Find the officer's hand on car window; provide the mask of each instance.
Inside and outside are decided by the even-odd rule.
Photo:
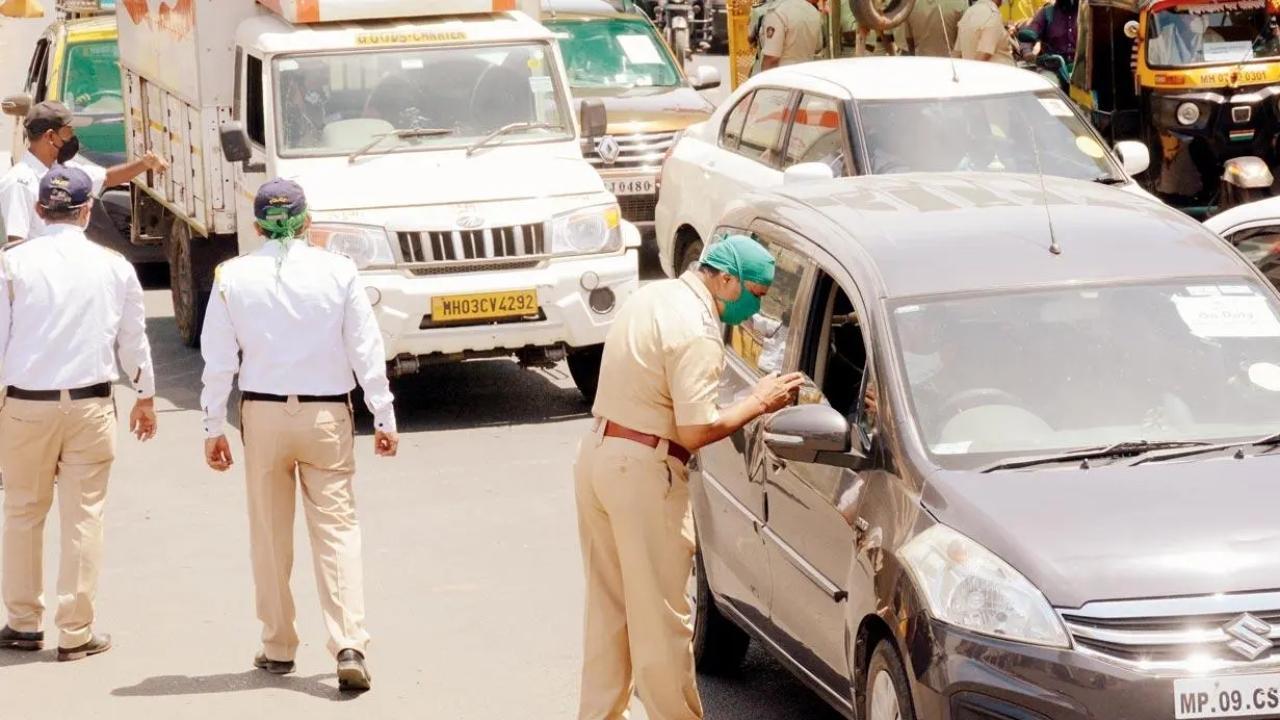
[[[146,442],[155,436],[157,428],[157,421],[153,399],[137,400],[130,414],[130,430],[139,441]]]
[[[775,372],[767,375],[760,379],[752,391],[752,395],[756,397],[764,407],[764,413],[773,413],[793,403],[801,386],[804,382],[804,374],[797,372],[781,375]]]
[[[232,466],[233,460],[228,440],[225,435],[214,438],[205,439],[205,458],[208,465],[213,469],[220,472],[226,471]]]
[[[382,457],[395,457],[397,453],[399,440],[398,433],[394,432],[377,431],[375,434],[375,454]]]

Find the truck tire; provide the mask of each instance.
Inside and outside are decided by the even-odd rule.
[[[693,649],[697,670],[709,674],[728,674],[737,670],[741,665],[749,648],[750,636],[730,620],[724,617],[717,609],[703,569],[704,565],[700,548],[695,553],[690,582],[690,603],[694,618]]]
[[[170,278],[175,320],[179,335],[184,345],[193,348],[198,348],[205,313],[211,292],[213,272],[219,262],[234,255],[234,243],[225,242],[225,237],[221,236],[211,239],[195,234],[187,223],[181,219],[175,217],[166,239],[166,252],[169,260]]]
[[[890,0],[881,7],[881,0],[852,0],[852,10],[860,27],[882,32],[891,30],[905,22],[914,7],[915,0]]]
[[[570,348],[566,360],[571,376],[588,404],[594,403],[598,387],[600,367],[602,359],[603,345],[595,345],[582,348]]]

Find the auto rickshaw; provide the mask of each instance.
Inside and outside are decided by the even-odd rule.
[[[1268,167],[1276,166],[1280,105],[1280,39],[1276,24],[1280,0],[1082,0],[1077,56],[1071,77],[1070,95],[1111,143],[1131,138],[1145,142],[1156,161],[1141,180],[1150,192],[1196,216],[1205,216],[1239,194],[1233,191],[1271,178],[1269,173],[1239,171],[1240,162],[1228,162],[1256,155]]]
[[[827,20],[827,34],[821,57],[826,58],[853,57],[856,53],[857,39],[853,28],[856,22],[857,27],[887,33],[905,22],[913,7],[915,0],[891,0],[883,3],[879,0],[821,0],[818,7]],[[757,46],[754,41],[755,30],[765,11],[774,0],[727,0],[730,80],[733,88],[750,77],[757,60]]]

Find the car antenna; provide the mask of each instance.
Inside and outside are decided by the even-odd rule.
[[[953,54],[952,42],[947,27],[946,19],[942,11],[942,5],[940,2],[936,8],[948,50],[948,57],[952,73],[952,79],[954,83],[959,84],[958,69],[956,60]]]
[[[1049,199],[1045,181],[1036,129],[1031,127],[1031,137],[1036,166],[1037,176],[1040,187],[1043,206],[1046,216],[1050,240],[1049,252],[1054,255],[1060,255],[1062,250],[1054,231],[1053,219],[1049,205]]]

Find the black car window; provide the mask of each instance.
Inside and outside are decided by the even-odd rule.
[[[757,90],[746,116],[737,153],[768,165],[776,165],[780,153],[780,143],[789,115],[793,93],[788,90],[769,88]]]
[[[1273,285],[1280,287],[1280,225],[1267,225],[1259,227],[1249,228],[1231,233],[1227,238],[1243,255],[1259,268]]]
[[[760,311],[741,325],[729,328],[727,343],[731,351],[753,369],[763,374],[781,371],[791,331],[792,314],[799,297],[799,293],[808,262],[794,251],[766,240],[761,241],[775,257],[776,267],[774,282],[769,292],[762,300]]]
[[[848,292],[825,273],[819,271],[809,317],[806,322],[800,368],[812,379],[827,403],[847,417],[850,423],[861,427],[864,437],[870,437],[875,425],[874,404],[876,393],[864,326],[856,306]]]
[[[728,114],[722,127],[720,145],[725,148],[736,151],[738,148],[744,122],[754,94],[748,94],[741,99]]]
[[[844,126],[841,115],[840,103],[833,99],[817,95],[805,94],[801,98],[793,119],[783,163],[784,168],[801,163],[819,162],[830,166],[836,178],[848,175],[844,147]]]

